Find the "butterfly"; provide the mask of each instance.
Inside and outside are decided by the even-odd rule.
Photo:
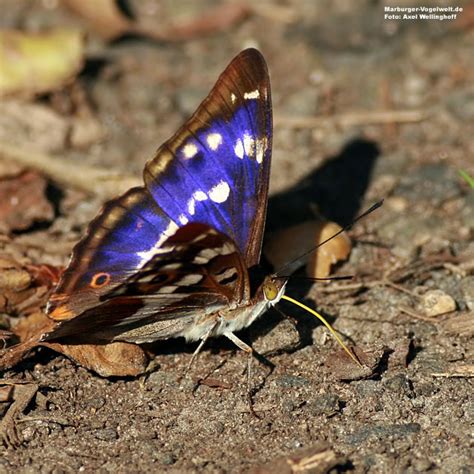
[[[269,74],[263,56],[255,49],[246,49],[236,56],[224,71],[209,94],[179,130],[161,146],[144,168],[144,186],[132,188],[121,196],[108,202],[88,227],[84,237],[74,248],[71,259],[47,306],[47,314],[55,323],[54,329],[43,335],[42,342],[68,336],[79,336],[88,341],[123,341],[145,343],[183,336],[188,341],[201,341],[200,347],[211,336],[226,336],[244,350],[252,350],[234,334],[249,325],[283,296],[286,278],[264,275],[259,266],[267,204],[272,144],[272,111]]]

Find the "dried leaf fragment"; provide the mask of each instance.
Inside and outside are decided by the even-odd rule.
[[[47,32],[37,33],[31,33],[14,30],[6,30],[0,31],[0,96],[15,94],[26,96],[42,93],[61,88],[64,84],[77,74],[82,67],[83,57],[83,37],[80,31],[61,28],[57,28]]]
[[[251,470],[251,474],[271,474],[275,473],[288,474],[293,474],[297,473],[306,474],[316,474],[329,472],[339,465],[345,464],[346,459],[337,455],[327,444],[322,443],[311,447],[299,450],[288,456],[279,458],[255,469]]]
[[[152,22],[140,19],[135,20],[128,17],[121,11],[116,0],[102,0],[98,2],[94,0],[64,0],[68,8],[86,20],[95,31],[106,40],[112,40],[124,34],[131,34],[142,35],[158,41],[184,41],[227,30],[247,17],[253,11],[248,5],[244,4],[224,2],[216,5],[208,11],[203,12],[193,18],[185,19],[167,19],[157,24],[154,17]]]
[[[45,343],[41,344],[65,355],[74,361],[79,365],[88,369],[104,377],[112,377],[137,376],[145,372],[148,360],[146,354],[140,346],[134,344],[122,342],[115,342],[102,345],[86,344],[73,344]]]
[[[106,39],[110,40],[130,31],[132,29],[133,21],[127,18],[119,9],[115,0],[102,0],[98,1],[92,0],[65,0],[64,2],[70,10],[87,20],[98,33]]]
[[[305,252],[314,248],[341,230],[340,226],[334,222],[318,221],[306,221],[273,234],[264,249],[265,255],[276,270],[281,267],[304,254]],[[332,266],[338,262],[347,258],[351,250],[351,243],[348,235],[344,232],[323,245],[301,260],[302,265],[306,262],[306,272],[308,276],[315,278],[324,278],[330,275]]]
[[[384,356],[390,351],[384,347],[382,348],[376,348],[369,350],[363,350],[360,348],[352,348],[358,360],[364,365],[360,367],[356,365],[342,349],[333,352],[325,361],[325,366],[329,368],[331,375],[337,380],[346,381],[361,380],[371,377],[377,369]]]
[[[0,352],[0,369],[8,369],[22,361],[35,347],[43,346],[65,355],[80,365],[105,377],[114,376],[136,376],[145,372],[148,360],[144,350],[138,345],[119,342],[101,345],[73,343],[75,341],[61,342],[39,342],[43,334],[50,331],[55,324],[42,312],[37,312],[21,320],[14,328],[15,333],[23,342]]]
[[[46,221],[52,220],[54,216],[54,210],[51,204],[46,197],[47,182],[42,176],[35,172],[27,171],[15,177],[4,179],[0,181],[0,231],[7,233],[11,231],[26,230],[35,222]]]

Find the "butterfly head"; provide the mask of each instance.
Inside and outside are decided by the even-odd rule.
[[[262,289],[263,295],[268,304],[273,305],[279,302],[283,295],[286,287],[287,279],[276,278],[273,276],[267,276],[262,285]]]

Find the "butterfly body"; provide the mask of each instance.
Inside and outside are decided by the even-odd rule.
[[[155,157],[145,165],[144,186],[131,189],[123,195],[109,202],[90,224],[85,236],[75,247],[69,264],[48,304],[47,314],[56,324],[53,330],[43,336],[43,341],[72,336],[87,340],[114,341],[118,340],[141,343],[178,337],[191,341],[222,335],[233,338],[233,332],[248,326],[270,306],[282,298],[285,280],[260,276],[253,270],[259,265],[266,212],[272,141],[272,115],[269,77],[264,59],[258,51],[249,49],[242,52],[231,62],[193,116],[167,141],[158,149]]]

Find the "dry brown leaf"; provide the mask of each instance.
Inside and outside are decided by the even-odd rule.
[[[281,268],[287,263],[295,259],[333,235],[342,228],[337,224],[332,222],[316,221],[307,221],[283,230],[272,235],[264,249],[265,255],[275,269]],[[347,258],[351,250],[351,241],[345,232],[326,243],[304,258],[300,264],[306,264],[306,271],[308,276],[315,278],[324,278],[330,275],[332,265]]]
[[[8,402],[12,400],[14,387],[11,385],[7,385],[9,386],[0,386],[0,403]]]
[[[144,373],[147,366],[148,359],[143,349],[139,346],[134,344],[122,342],[115,342],[102,345],[45,343],[41,344],[67,356],[79,365],[88,369],[104,377],[108,377],[115,376],[119,377],[130,376],[136,376]]]
[[[6,233],[15,230],[15,231],[28,229],[33,223],[43,221],[51,221],[54,217],[54,210],[51,204],[47,199],[45,194],[46,192],[47,182],[42,176],[35,172],[27,171],[18,176],[0,181],[0,231]]]
[[[251,474],[272,474],[276,473],[287,474],[293,474],[297,473],[306,474],[321,474],[329,472],[337,466],[346,463],[346,459],[337,455],[327,444],[322,443],[311,447],[299,450],[289,456],[281,457],[263,466],[258,467],[250,471]]]
[[[58,153],[65,149],[70,134],[71,125],[68,117],[62,116],[43,104],[35,103],[26,103],[20,100],[10,99],[1,101],[0,128],[0,141],[9,144],[24,147],[26,143],[29,151],[33,150],[37,153]],[[4,159],[10,160],[2,163],[1,177],[10,177],[18,174],[19,165],[23,165],[20,159],[8,156],[0,142],[0,153]],[[26,166],[34,168],[36,161]]]
[[[4,290],[19,291],[26,289],[31,284],[31,278],[28,272],[13,260],[5,256],[0,255],[0,292],[3,292]]]
[[[474,311],[468,312],[451,317],[445,321],[443,321],[440,325],[447,333],[454,334],[466,337],[474,337]]]
[[[41,273],[46,271],[42,266],[37,267],[24,262],[19,262],[14,259],[4,254],[0,254],[0,312],[8,314],[19,314],[26,315],[40,310],[45,304],[50,291],[57,280],[52,269],[53,267],[47,266],[49,272],[53,273],[53,275],[48,277]]]
[[[16,30],[0,30],[0,96],[15,94],[23,96],[27,96],[59,89],[80,71],[83,61],[83,36],[79,31],[59,28],[47,32],[39,33],[29,33]]]
[[[125,34],[139,34],[160,41],[183,41],[227,30],[244,19],[251,13],[251,9],[244,3],[222,3],[194,18],[185,20],[170,20],[165,24],[158,25],[143,21],[135,21],[129,18],[119,9],[115,0],[102,0],[98,2],[94,0],[65,0],[66,5],[77,14],[85,19],[97,33],[107,40],[111,40]]]
[[[369,350],[364,350],[360,348],[353,348],[354,353],[363,366],[359,367],[354,362],[342,348],[330,354],[325,361],[325,366],[329,369],[331,376],[337,380],[349,381],[365,379],[371,377],[376,370],[385,354],[389,351],[384,347],[382,348],[376,348]]]
[[[0,369],[10,368],[19,363],[36,347],[41,346],[47,347],[68,357],[80,365],[105,377],[114,376],[137,376],[145,371],[148,359],[145,353],[141,347],[133,344],[118,342],[103,345],[83,344],[67,344],[55,342],[40,343],[41,336],[52,329],[56,323],[51,320],[42,312],[37,312],[21,319],[14,329],[14,333],[24,342],[3,351],[0,357]]]
[[[320,247],[312,254],[306,268],[307,275],[314,278],[324,278],[330,275],[332,266],[339,262],[347,259],[352,249],[351,241],[344,231],[340,235],[330,240]],[[320,244],[330,238],[342,229],[339,225],[333,222],[324,222],[320,230],[316,235],[314,245]]]
[[[93,29],[105,39],[110,40],[130,31],[133,26],[133,21],[127,18],[118,7],[115,0],[63,0],[68,8],[89,22]]]
[[[246,4],[228,3],[223,3],[216,6],[209,11],[204,13],[190,20],[171,22],[163,28],[159,29],[145,25],[137,25],[134,32],[148,36],[157,40],[166,41],[184,41],[209,35],[224,31],[228,31],[231,27],[245,19],[251,12],[250,8]]]

